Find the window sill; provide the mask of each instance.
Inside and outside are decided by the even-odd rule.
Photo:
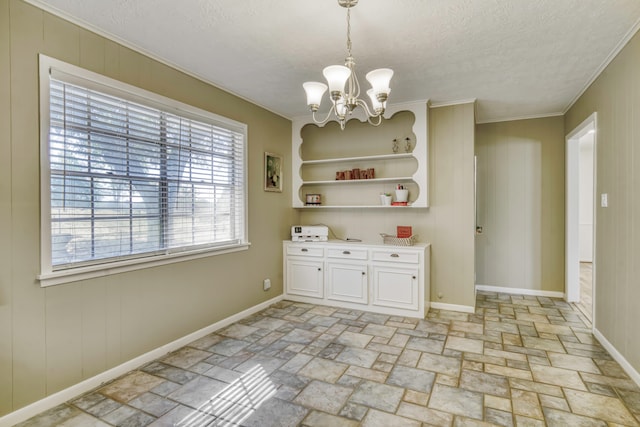
[[[212,256],[248,250],[250,246],[250,242],[241,244],[226,246],[222,247],[157,256],[150,258],[141,258],[98,265],[74,268],[52,272],[44,273],[37,276],[41,287],[45,287],[73,282],[120,273],[148,268],[197,259]]]

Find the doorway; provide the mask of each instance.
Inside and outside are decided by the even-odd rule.
[[[573,302],[580,311],[593,323],[595,310],[595,208],[595,173],[596,162],[595,149],[596,145],[597,115],[593,113],[566,137],[566,281],[565,285],[567,301]]]

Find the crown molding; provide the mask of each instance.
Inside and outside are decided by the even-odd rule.
[[[563,115],[567,113],[573,106],[584,94],[595,81],[615,58],[640,29],[640,18],[625,35],[619,43],[614,48],[592,75],[582,89],[569,103],[562,112]]]
[[[503,118],[494,120],[476,121],[476,124],[486,124],[504,122],[512,121],[525,120],[545,118],[562,116],[565,114],[562,112],[557,112],[555,113],[541,114],[535,115],[531,115],[511,117]]]
[[[445,101],[431,101],[429,104],[429,108],[437,108],[458,105],[474,103],[478,102],[476,98],[470,98],[468,99],[457,100]]]

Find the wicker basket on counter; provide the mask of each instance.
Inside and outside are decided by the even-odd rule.
[[[399,238],[395,236],[383,233],[380,233],[383,239],[383,243],[388,245],[403,246],[413,246],[417,241],[417,236],[413,235],[407,238]]]

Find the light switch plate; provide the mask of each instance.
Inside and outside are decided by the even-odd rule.
[[[608,207],[608,194],[606,193],[602,193],[601,196],[601,207]]]

